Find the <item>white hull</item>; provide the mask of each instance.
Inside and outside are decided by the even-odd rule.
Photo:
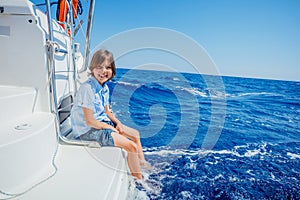
[[[124,158],[122,154],[122,150],[117,148],[85,149],[77,146],[63,145],[59,145],[58,151],[54,162],[57,167],[57,172],[51,178],[29,192],[22,196],[22,199],[91,199],[124,199],[124,191],[128,191],[128,175],[122,171],[125,167]],[[105,165],[108,164],[117,167],[117,169],[115,169]],[[94,154],[91,156],[90,151]]]

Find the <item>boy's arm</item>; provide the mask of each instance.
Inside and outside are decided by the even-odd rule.
[[[95,119],[93,113],[93,111],[87,108],[83,107],[82,110],[83,108],[84,119],[87,125],[93,128],[100,129],[110,129],[115,131],[118,132],[118,130],[112,126],[103,122],[101,122]]]
[[[116,118],[116,117],[113,113],[109,106],[110,105],[106,105],[106,112],[105,112],[108,116],[111,121],[116,125],[116,128],[121,134],[123,130],[122,126],[124,125]]]

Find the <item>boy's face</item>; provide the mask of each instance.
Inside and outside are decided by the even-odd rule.
[[[102,85],[112,77],[112,69],[110,63],[107,61],[104,62],[98,66],[94,68],[92,74],[93,72],[94,76],[98,82]]]

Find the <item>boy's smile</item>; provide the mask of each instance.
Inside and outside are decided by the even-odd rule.
[[[112,77],[112,69],[110,65],[103,65],[108,63],[104,63],[100,66],[96,67],[93,69],[93,73],[98,82],[102,85]]]

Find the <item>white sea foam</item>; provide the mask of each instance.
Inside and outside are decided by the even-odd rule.
[[[137,84],[128,82],[118,81],[119,82],[115,82],[118,84],[127,86],[138,87],[141,85],[139,84]]]
[[[293,159],[299,159],[300,157],[300,155],[299,154],[295,154],[293,153],[287,152],[287,156],[290,156],[292,160]]]
[[[183,191],[180,193],[184,199],[192,199],[193,198],[193,194],[191,192],[187,191]]]
[[[278,97],[279,96],[283,96],[280,94],[265,92],[247,92],[245,93],[230,94],[226,94],[226,97],[232,97],[232,98],[236,97],[240,97],[255,96],[274,96]]]
[[[270,173],[272,180],[276,180],[276,178],[272,172]]]
[[[252,96],[267,95],[272,93],[262,92],[257,92],[259,93],[254,92],[252,93],[241,93],[237,94],[238,97],[247,96]]]
[[[190,156],[197,155],[201,156],[201,157],[209,155],[207,154],[227,155],[233,155],[237,157],[253,157],[258,155],[262,155],[262,156],[267,154],[266,147],[266,143],[263,144],[258,146],[254,149],[248,149],[250,145],[244,145],[236,146],[231,150],[202,150],[204,149],[196,150],[176,149],[177,150],[167,149],[150,149],[145,151],[145,155],[157,155],[163,157],[173,156],[190,155]],[[245,149],[244,153],[240,153],[238,149]],[[214,163],[209,163],[212,164],[216,164]],[[214,158],[218,159],[217,157]]]
[[[193,163],[189,163],[189,169],[191,169],[196,170],[197,166],[197,164]]]
[[[251,173],[254,171],[252,170],[248,170],[245,172],[253,176],[256,174]]]
[[[147,195],[145,194],[150,194],[156,196],[160,194],[162,189],[161,181],[153,179],[149,176],[152,174],[159,174],[157,173],[161,172],[161,168],[154,167],[151,169],[146,170],[142,169],[143,180],[135,180],[135,184],[137,188],[139,188],[137,193],[138,193],[139,197],[133,199],[143,199],[141,200],[149,199]],[[162,176],[161,178],[163,178]]]
[[[246,157],[253,157],[261,153],[260,149],[255,149],[257,150],[247,150],[247,152],[243,155]]]
[[[216,165],[220,162],[216,160],[215,162],[205,162],[207,163],[205,164]]]
[[[144,191],[138,190],[136,187],[136,182],[135,184],[134,179],[130,179],[129,184],[128,192],[127,197],[127,199],[132,199],[145,200],[149,200],[150,198],[148,197],[146,192]]]
[[[184,150],[185,149],[180,150],[180,149],[175,150],[167,149],[158,149],[154,151],[153,150],[149,151],[146,150],[144,153],[146,155],[156,155],[160,156],[165,157],[172,155],[181,155],[188,154],[190,155],[197,154],[198,151]]]
[[[222,92],[210,89],[209,88],[203,89],[203,91],[202,92],[199,88],[189,87],[176,86],[175,88],[186,92],[196,96],[198,96],[206,98],[208,97],[213,98],[223,98],[227,95]]]
[[[224,93],[220,91],[208,88],[207,88],[204,90],[208,91],[210,97],[213,98],[222,98],[226,97],[227,94]]]
[[[209,154],[232,154],[235,152],[228,150],[221,150],[217,151],[211,150],[200,150],[199,153],[199,155],[204,156],[208,155]]]
[[[213,180],[224,179],[225,179],[223,175],[221,174],[219,174],[213,178]]]
[[[204,92],[198,90],[200,89],[196,88],[187,88],[180,86],[176,86],[176,88],[189,93],[196,96],[207,97],[209,96]]]
[[[249,179],[249,180],[253,182],[257,180],[256,179],[252,177]]]
[[[237,179],[239,178],[230,176],[229,179],[230,182],[235,182],[239,180]]]

